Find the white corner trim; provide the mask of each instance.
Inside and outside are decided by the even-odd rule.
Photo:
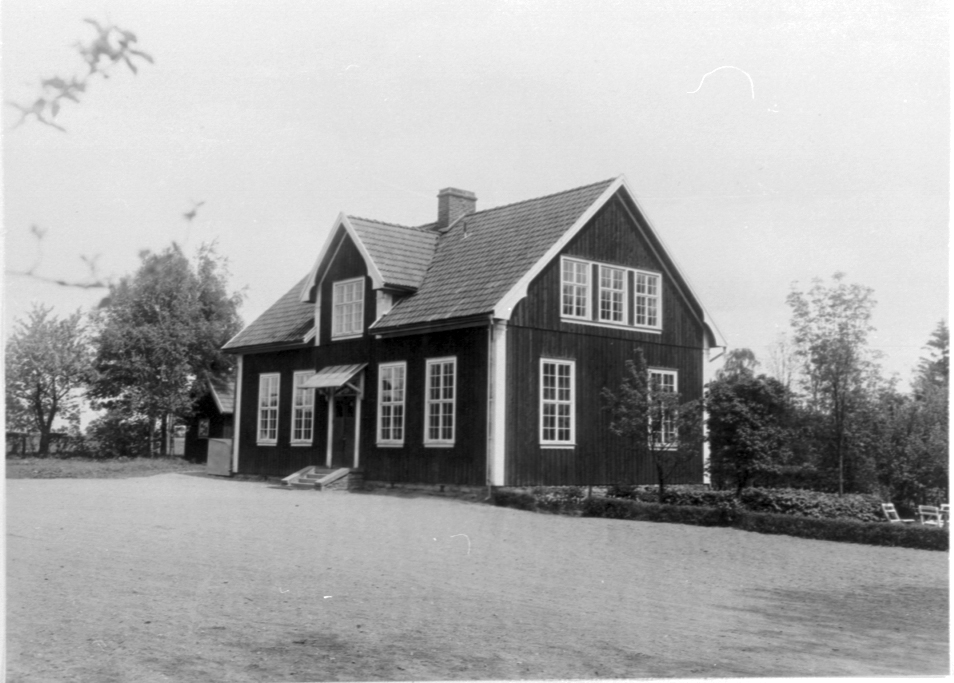
[[[494,320],[492,327],[493,334],[492,347],[492,401],[493,411],[492,422],[490,483],[495,486],[505,486],[506,464],[506,422],[507,414],[506,410],[507,366],[507,322],[502,320]]]
[[[357,233],[346,214],[342,212],[338,216],[302,288],[299,298],[300,302],[304,303],[308,301],[310,289],[316,284],[319,269],[322,262],[329,251],[339,229],[343,228],[350,237],[363,257],[373,284],[373,289],[378,289],[384,286],[383,277]]]
[[[521,278],[501,299],[494,308],[494,317],[505,320],[509,320],[515,307],[526,295],[529,284],[566,246],[610,199],[617,192],[620,187],[625,187],[624,177],[620,174],[600,196],[577,220]]]
[[[244,355],[238,355],[237,374],[234,401],[233,436],[232,471],[233,474],[238,471],[239,457],[239,451],[241,428],[241,403],[243,380],[243,361]]]

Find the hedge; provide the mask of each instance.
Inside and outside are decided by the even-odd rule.
[[[743,490],[740,501],[743,508],[748,511],[796,515],[818,519],[853,519],[865,522],[882,521],[881,500],[875,496],[863,494],[848,494],[840,496],[835,494],[799,489],[774,489],[748,488]],[[735,499],[735,492],[726,490],[710,490],[688,486],[667,487],[664,503],[674,505],[704,506],[715,507]],[[658,490],[654,487],[612,486],[607,489],[607,496],[635,500],[643,502],[658,502]]]
[[[658,504],[610,497],[579,498],[574,495],[561,497],[558,491],[545,492],[539,496],[531,492],[499,489],[493,493],[493,505],[533,511],[581,515],[587,517],[678,523],[702,526],[721,526],[762,533],[787,535],[796,537],[884,546],[947,551],[949,547],[949,530],[930,526],[867,522],[851,519],[826,519],[775,513],[755,512],[743,509],[733,498],[714,506]]]

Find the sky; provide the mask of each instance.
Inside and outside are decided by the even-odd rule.
[[[112,279],[135,271],[142,249],[161,250],[174,240],[190,253],[210,240],[229,261],[232,287],[247,294],[241,313],[247,325],[309,271],[339,212],[415,226],[436,219],[437,191],[449,185],[475,192],[481,210],[622,175],[732,348],[748,347],[766,364],[769,346],[791,327],[787,293],[843,271],[847,281],[874,288],[873,347],[883,353],[884,372],[909,378],[934,327],[948,316],[950,153],[950,44],[948,3],[862,0],[838,2],[510,2],[125,1],[4,0],[1,7],[3,99],[28,104],[38,95],[40,78],[84,73],[73,45],[95,35],[86,17],[134,31],[155,62],[134,75],[121,67],[91,84],[80,105],[67,104],[57,118],[66,133],[29,121],[17,127],[18,112],[8,105],[3,114],[4,337],[35,301],[53,306],[60,315],[96,305],[104,291],[64,287],[13,273],[31,269],[40,276],[84,282],[90,272],[81,257],[95,258],[99,275]],[[33,224],[46,231],[41,242],[30,232]],[[203,201],[191,223],[182,215]]]

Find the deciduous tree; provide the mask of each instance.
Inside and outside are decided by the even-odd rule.
[[[617,392],[604,387],[602,396],[611,415],[610,430],[627,441],[635,454],[648,453],[656,473],[660,500],[664,501],[666,482],[678,469],[701,455],[704,438],[702,406],[701,400],[682,402],[680,394],[667,387],[648,368],[642,351],[637,349],[634,359],[626,362],[624,376]]]
[[[223,375],[231,369],[232,359],[220,351],[221,346],[242,327],[237,311],[242,294],[228,292],[226,265],[210,245],[202,246],[193,264],[174,243],[161,253],[142,252],[140,269],[133,275],[125,277],[111,287],[105,306],[97,317],[96,354],[94,366],[97,374],[90,393],[101,407],[147,416],[153,422],[162,421],[165,434],[171,416],[185,418],[191,414],[195,392],[210,378]],[[162,455],[166,452],[167,439],[162,439]]]
[[[34,305],[24,321],[19,321],[6,346],[5,364],[6,380],[6,416],[8,427],[39,432],[38,456],[49,455],[50,437],[56,418],[76,423],[79,417],[79,392],[90,378],[91,354],[81,312],[76,312],[63,320],[51,314],[51,309],[40,305]]]

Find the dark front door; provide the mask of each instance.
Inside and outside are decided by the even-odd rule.
[[[334,413],[332,439],[332,467],[352,467],[354,460],[355,414],[355,396],[337,396],[334,400]]]

